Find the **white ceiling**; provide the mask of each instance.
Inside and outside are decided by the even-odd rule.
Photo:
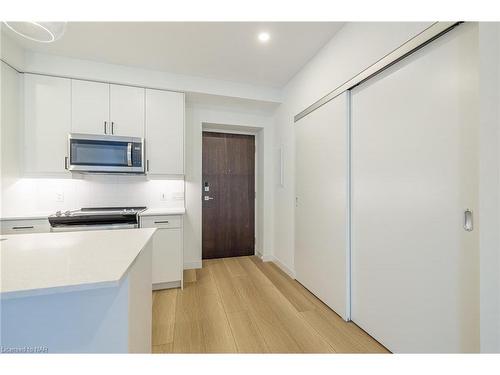
[[[50,44],[36,43],[17,36],[14,37],[24,48],[35,51],[64,56],[117,64],[129,65],[181,74],[274,87],[280,87],[287,83],[293,76],[342,27],[343,23],[327,22],[274,22],[268,23],[246,22],[241,23],[209,22],[70,22],[62,39]],[[261,44],[256,37],[260,31],[270,32],[271,38],[267,44]]]

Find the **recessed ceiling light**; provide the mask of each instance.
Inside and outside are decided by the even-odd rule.
[[[10,22],[4,21],[4,23],[9,29],[25,38],[35,41],[45,43],[49,43],[54,41],[60,38],[64,34],[66,27],[66,22]]]
[[[265,43],[269,41],[270,39],[270,34],[266,32],[262,32],[258,34],[258,38],[260,42]]]

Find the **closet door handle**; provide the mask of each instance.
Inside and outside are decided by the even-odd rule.
[[[114,122],[111,122],[111,134],[114,135]]]
[[[146,162],[146,171],[149,172],[149,158]]]
[[[472,210],[468,209],[467,208],[464,212],[464,222],[463,226],[465,231],[469,231],[467,232],[473,231],[473,214]]]
[[[68,157],[66,156],[64,160],[64,164],[65,170],[68,170]]]
[[[104,121],[104,134],[107,134],[107,121]]]

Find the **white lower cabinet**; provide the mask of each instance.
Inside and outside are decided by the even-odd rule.
[[[174,215],[162,215],[158,216],[151,216],[141,217],[141,227],[146,228],[158,228],[153,237],[152,277],[153,290],[182,286],[183,280],[183,245],[182,216]]]
[[[50,232],[50,225],[47,219],[25,219],[21,220],[1,220],[1,234],[5,235],[10,234],[16,234],[39,233],[46,233]]]

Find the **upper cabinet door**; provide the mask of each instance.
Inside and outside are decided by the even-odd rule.
[[[66,174],[65,167],[65,159],[67,152],[68,133],[70,132],[71,114],[71,80],[69,79],[39,75],[25,74],[24,78],[25,86],[25,163],[25,172],[29,174]]]
[[[184,174],[184,94],[180,93],[156,90],[146,89],[146,145],[148,174]]]
[[[72,117],[71,128],[73,133],[102,134],[111,134],[111,128],[109,116],[109,99],[110,91],[109,84],[104,83],[76,80],[72,80]]]
[[[144,133],[145,89],[134,87],[118,85],[110,85],[110,116],[111,126],[109,134],[123,136],[144,137]]]

